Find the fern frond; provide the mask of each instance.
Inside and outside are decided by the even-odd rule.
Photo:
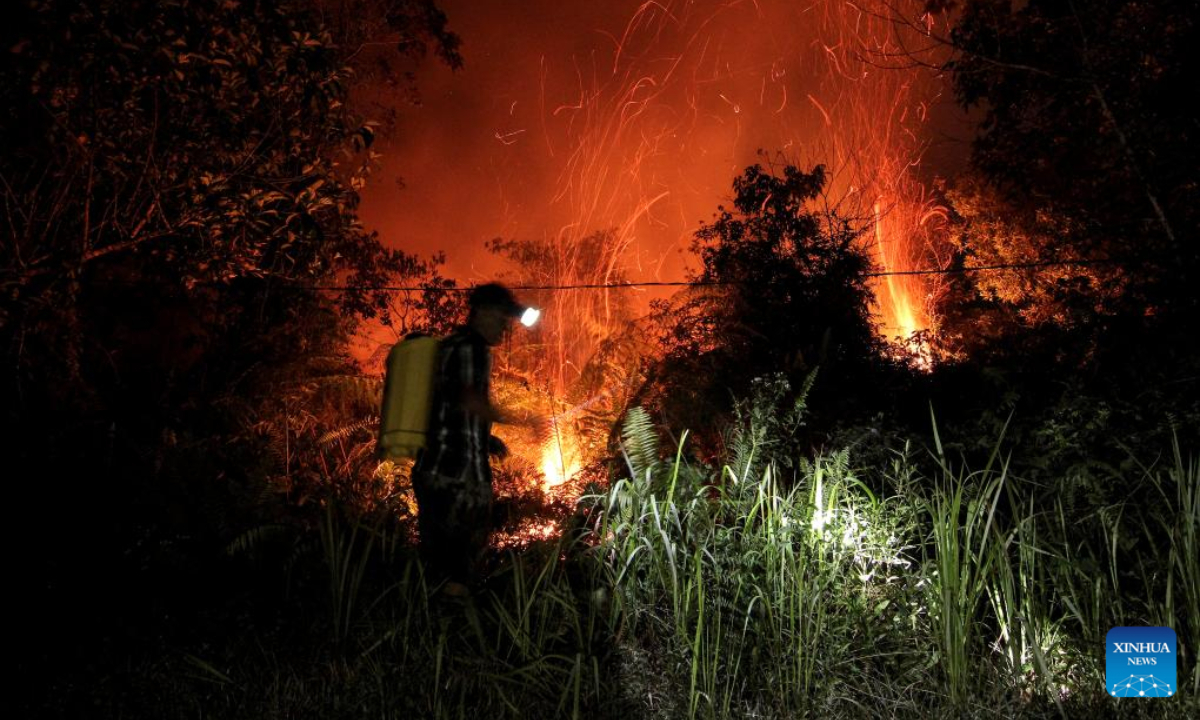
[[[346,439],[355,434],[362,431],[374,432],[378,427],[380,420],[378,416],[374,416],[337,428],[327,431],[318,438],[318,444],[323,447],[338,441]]]
[[[351,366],[351,362],[348,357],[336,355],[315,355],[305,359],[303,363],[303,368],[310,372],[319,373],[335,373],[342,371]]]
[[[314,395],[322,400],[348,412],[377,411],[382,400],[383,384],[382,378],[376,376],[337,374],[312,378],[308,381],[313,385]]]
[[[628,411],[622,426],[622,441],[633,478],[644,477],[648,469],[652,468],[658,459],[658,439],[649,415],[641,406],[635,406]]]
[[[792,412],[797,423],[807,412],[807,399],[816,379],[820,367],[816,366],[806,375],[794,402]]]

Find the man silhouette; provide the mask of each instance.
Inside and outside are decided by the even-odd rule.
[[[465,596],[476,579],[476,566],[488,539],[493,491],[488,455],[507,456],[507,449],[490,432],[493,423],[516,423],[493,405],[490,396],[491,347],[499,344],[525,309],[505,286],[493,283],[475,287],[469,295],[469,320],[440,342],[434,377],[433,397],[426,447],[419,453],[413,472],[413,485],[418,505],[418,521],[422,553],[434,581],[447,580],[442,593],[453,596]]]

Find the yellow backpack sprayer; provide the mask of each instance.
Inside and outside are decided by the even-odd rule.
[[[439,354],[440,339],[432,336],[414,334],[408,336],[393,347],[388,354],[381,410],[380,430],[377,442],[377,455],[380,460],[398,460],[415,457],[426,444],[434,391],[434,376]],[[507,299],[505,307],[527,327],[536,323],[541,313],[536,308],[518,306],[506,289],[500,288]],[[500,286],[482,286],[484,290]]]
[[[376,451],[381,460],[396,460],[416,457],[418,451],[425,446],[433,395],[434,373],[438,355],[439,339],[431,336],[409,336],[394,346],[388,355],[381,411],[380,429]]]

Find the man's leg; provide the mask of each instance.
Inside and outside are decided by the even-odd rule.
[[[420,552],[426,567],[427,580],[430,585],[440,583],[456,571],[454,557],[456,553],[453,520],[456,493],[447,488],[441,479],[431,474],[414,474],[413,487],[418,507],[418,527],[420,535]]]
[[[492,513],[493,491],[490,473],[482,477],[470,470],[464,479],[466,480],[462,497],[463,501],[460,512],[460,536],[463,540],[463,555],[468,561],[467,568],[469,580],[475,585],[480,579],[480,568],[492,528]]]
[[[474,475],[468,472],[464,478],[454,478],[424,473],[414,475],[413,483],[418,505],[418,524],[422,557],[426,563],[428,581],[431,585],[447,580],[448,584],[443,589],[453,594],[466,593],[466,587],[475,584],[478,578],[477,567],[487,543],[490,527],[490,484],[482,492]]]

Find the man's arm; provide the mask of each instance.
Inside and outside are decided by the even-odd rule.
[[[525,413],[519,414],[515,412],[502,409],[496,406],[478,390],[473,388],[466,388],[464,392],[462,401],[465,408],[473,414],[477,415],[494,424],[502,424],[529,427],[537,426],[537,417],[531,414]]]
[[[488,386],[479,375],[487,371],[487,364],[479,357],[476,349],[469,344],[463,344],[455,349],[456,357],[451,359],[460,379],[460,394],[458,400],[460,404],[468,413],[480,417],[488,423],[525,425],[530,424],[529,420],[504,411],[493,404],[487,393],[480,388]]]
[[[490,399],[477,389],[470,387],[464,387],[461,401],[464,408],[470,413],[481,417],[491,423],[503,423],[507,422],[505,415],[491,403]]]

